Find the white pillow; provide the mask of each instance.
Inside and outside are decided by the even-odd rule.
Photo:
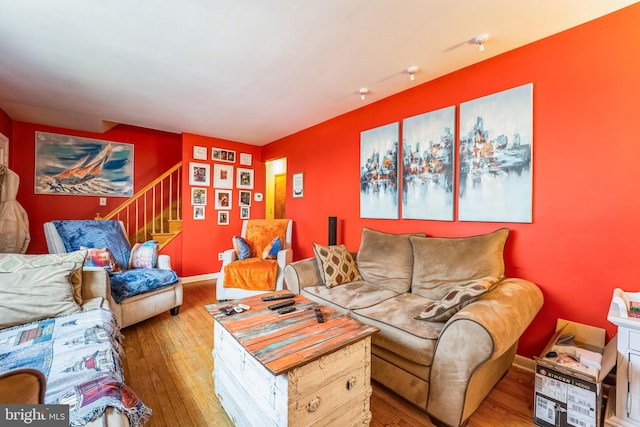
[[[74,301],[74,290],[69,278],[76,266],[75,262],[66,262],[39,267],[22,269],[14,272],[0,273],[0,329],[12,326],[81,311],[80,306]]]

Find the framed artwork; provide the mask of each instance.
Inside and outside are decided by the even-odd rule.
[[[214,147],[212,150],[212,160],[233,163],[235,163],[236,157],[236,152],[232,150],[223,149]]]
[[[130,144],[42,132],[35,132],[35,171],[34,190],[35,194],[68,195],[87,195],[121,197],[129,197],[133,195],[133,182],[134,146]]]
[[[198,146],[194,146],[193,149],[193,158],[196,160],[207,160],[208,156],[208,151],[206,147]]]
[[[239,206],[244,207],[242,206],[246,207],[251,206],[251,197],[252,193],[249,191],[244,191],[240,190],[239,193]]]
[[[194,205],[206,205],[207,195],[207,189],[205,188],[191,188],[191,204]]]
[[[213,186],[216,188],[233,188],[233,171],[234,167],[230,165],[214,164],[214,181]]]
[[[190,162],[189,165],[189,184],[192,185],[206,186],[210,186],[210,166],[209,164]]]
[[[199,205],[195,206],[194,207],[194,217],[193,215],[194,220],[204,220],[205,218],[205,206]]]
[[[218,214],[218,225],[228,225],[229,223],[229,212],[227,211],[219,211]]]
[[[215,209],[230,210],[232,207],[232,194],[231,190],[221,190],[215,189]]]
[[[398,161],[399,123],[398,122],[361,132],[360,169],[360,218],[375,218],[398,219]]]
[[[250,208],[248,207],[241,207],[240,210],[240,219],[249,219],[250,217]]]
[[[304,176],[303,172],[301,172],[292,174],[292,198],[302,198],[304,194]]]
[[[251,166],[252,164],[252,155],[248,153],[241,153],[240,156],[240,165],[244,165]]]
[[[527,84],[460,104],[458,219],[462,221],[516,222],[527,223],[532,222],[532,155],[533,139],[532,110],[533,84]]]
[[[455,130],[455,106],[445,108],[408,118],[403,120],[402,205],[402,218],[410,219],[441,220],[452,221],[454,217],[454,182]]]
[[[236,187],[244,189],[254,189],[254,170],[250,169],[241,168],[237,168],[237,178]]]

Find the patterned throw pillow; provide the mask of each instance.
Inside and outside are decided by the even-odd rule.
[[[144,268],[153,268],[156,266],[158,255],[158,241],[154,240],[150,240],[143,243],[137,243],[133,246],[129,260],[129,269]]]
[[[87,252],[86,250],[78,250],[69,253],[51,254],[0,254],[0,272],[15,272],[24,269],[47,266],[70,261],[75,263],[75,267],[69,279],[73,287],[74,299],[78,305],[82,305],[82,296],[81,292],[82,284],[82,269]]]
[[[362,279],[355,261],[352,255],[344,245],[328,246],[322,246],[314,243],[313,246],[320,270],[322,273],[325,285],[330,288],[347,283],[362,280]]]
[[[415,317],[416,320],[424,320],[438,322],[446,322],[456,313],[461,309],[475,300],[482,295],[490,290],[499,282],[499,278],[484,278],[486,279],[476,280],[465,284],[459,285],[449,290],[441,300],[435,301],[427,305],[422,313]]]
[[[262,258],[266,260],[273,260],[277,259],[277,255],[280,250],[282,250],[282,243],[279,237],[275,237],[266,245],[264,249],[262,254]]]
[[[252,250],[251,246],[243,237],[237,236],[232,236],[232,245],[238,259],[243,260],[252,257]]]
[[[107,248],[87,248],[81,247],[81,249],[85,249],[88,251],[85,259],[84,266],[89,267],[98,267],[103,268],[110,272],[116,272],[121,271],[121,269],[110,250]]]

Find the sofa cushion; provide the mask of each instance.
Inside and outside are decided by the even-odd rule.
[[[363,281],[357,281],[344,284],[330,289],[325,286],[312,286],[301,288],[301,294],[313,300],[330,306],[340,312],[345,314],[352,310],[368,307],[372,306],[393,297],[398,294],[394,291],[382,288]]]
[[[414,265],[411,292],[433,300],[440,300],[453,288],[473,281],[482,279],[491,280],[504,278],[505,269],[503,255],[504,247],[510,231],[504,228],[491,233],[477,236],[456,238],[411,237],[410,241],[413,246]]]
[[[70,275],[77,266],[73,261],[30,268],[25,268],[12,272],[0,273],[0,329],[12,326],[81,311],[80,306],[74,301],[74,290],[69,280]]]
[[[372,345],[383,348],[406,359],[425,366],[431,366],[436,343],[445,323],[419,321],[415,319],[430,301],[426,298],[408,293],[404,293],[385,300],[376,305],[366,308],[354,310],[351,314],[353,318],[370,325],[377,327],[381,330],[372,336]]]
[[[157,240],[149,240],[142,243],[135,243],[131,250],[128,268],[130,269],[145,268],[155,268],[157,263],[159,244]]]
[[[362,279],[355,261],[352,255],[347,249],[345,245],[323,246],[313,242],[313,247],[319,269],[323,278],[324,284],[329,288],[351,282],[363,280]]]
[[[360,247],[356,259],[357,265],[363,280],[375,285],[393,290],[397,292],[408,292],[411,287],[414,260],[413,249],[409,240],[410,236],[418,236],[425,237],[425,233],[401,234],[391,234],[363,228]]]
[[[465,306],[476,300],[480,296],[484,294],[494,287],[499,282],[499,278],[489,278],[474,281],[456,286],[450,289],[442,299],[429,303],[425,308],[423,312],[416,317],[417,320],[425,320],[437,322],[445,322],[450,319],[453,315]]]
[[[0,254],[0,273],[5,272],[15,272],[22,269],[48,266],[65,262],[73,262],[75,266],[70,277],[70,281],[74,290],[74,299],[78,305],[82,305],[82,296],[81,292],[82,286],[82,271],[87,251],[87,249],[58,254],[39,254],[35,255],[27,254]]]

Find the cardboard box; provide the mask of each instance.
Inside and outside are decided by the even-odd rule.
[[[606,330],[565,320],[557,319],[556,330],[540,356],[535,358],[536,362],[534,408],[534,421],[536,425],[544,427],[566,427],[570,426],[589,427],[600,427],[602,417],[602,409],[603,380],[615,365],[617,352],[615,337],[605,346]],[[565,345],[557,346],[558,338],[567,336],[573,333],[573,338]],[[554,350],[558,357],[545,357]],[[578,356],[572,358],[565,355],[574,353]],[[600,363],[597,363],[598,355],[602,356]]]

